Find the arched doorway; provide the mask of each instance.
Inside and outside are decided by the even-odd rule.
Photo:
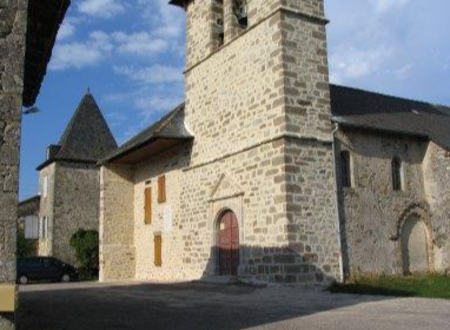
[[[402,229],[401,236],[403,266],[404,274],[422,273],[430,270],[429,257],[429,238],[426,224],[422,221],[418,215],[412,214],[405,222]]]
[[[222,276],[237,276],[239,264],[239,224],[236,215],[231,211],[225,211],[220,217],[218,223],[218,236],[217,240],[218,244],[218,250],[219,274]]]

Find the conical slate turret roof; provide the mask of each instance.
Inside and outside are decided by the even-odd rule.
[[[88,92],[81,101],[71,120],[65,130],[57,146],[53,146],[51,154],[45,163],[38,167],[39,170],[51,163],[58,160],[64,160],[68,161],[96,163],[112,152],[117,148],[117,144],[92,94]]]

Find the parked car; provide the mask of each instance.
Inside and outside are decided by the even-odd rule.
[[[19,258],[17,264],[17,282],[20,284],[27,284],[31,281],[36,281],[69,282],[78,279],[78,272],[76,268],[57,259],[52,257],[31,257],[29,258]]]

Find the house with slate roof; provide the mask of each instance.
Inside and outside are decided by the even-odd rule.
[[[153,125],[101,160],[100,255],[100,280],[194,280],[220,277],[267,283],[327,283],[358,274],[406,274],[431,271],[444,272],[450,270],[450,108],[329,84],[329,77],[323,0],[214,1],[206,0],[171,0],[171,4],[185,9],[187,17],[186,101]]]
[[[48,146],[46,160],[36,168],[40,174],[39,189],[40,193],[38,254],[42,256],[52,256],[69,263],[75,264],[76,260],[74,252],[70,245],[70,237],[79,229],[93,229],[98,230],[99,225],[98,221],[100,190],[100,175],[98,161],[115,150],[118,146],[92,94],[88,92],[83,98],[80,103],[57,145]]]

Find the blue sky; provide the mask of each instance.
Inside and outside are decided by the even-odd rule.
[[[20,192],[21,199],[31,196],[37,192],[38,175],[34,168],[44,160],[47,145],[57,143],[81,98],[89,86],[120,145],[183,100],[183,76],[185,44],[185,27],[184,12],[167,4],[169,0],[72,0],[72,5],[61,29],[45,81],[36,105],[42,110],[39,114],[24,116],[22,138]],[[325,0],[327,16],[331,21],[328,27],[328,35],[331,78],[332,82],[430,102],[450,105],[450,23],[448,19],[450,1],[444,0]]]

